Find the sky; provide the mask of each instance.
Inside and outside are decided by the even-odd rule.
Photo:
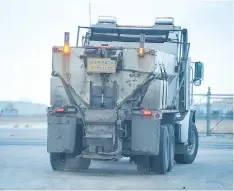
[[[204,79],[201,86],[194,88],[194,93],[206,93],[210,85],[212,93],[220,93],[224,94],[233,93],[233,30],[233,1],[225,1],[170,0],[145,0],[141,2],[140,0],[79,0],[2,0],[0,7],[0,87],[0,100],[17,100],[26,99],[36,103],[49,104],[50,96],[50,81],[52,53],[51,48],[55,45],[63,45],[64,35],[65,31],[70,32],[70,44],[75,45],[78,25],[84,26],[89,26],[89,3],[91,3],[91,20],[94,25],[99,15],[109,15],[117,17],[117,24],[123,24],[152,25],[156,17],[165,16],[170,16],[175,18],[175,24],[188,29],[188,36],[190,43],[190,55],[193,61],[201,61],[205,64],[204,71]]]

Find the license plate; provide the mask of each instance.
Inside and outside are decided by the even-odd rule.
[[[87,61],[87,72],[92,73],[116,73],[116,61],[114,60],[109,59],[111,58],[88,58]]]

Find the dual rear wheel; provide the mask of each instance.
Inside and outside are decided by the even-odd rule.
[[[160,138],[159,151],[159,155],[155,156],[151,156],[151,161],[150,159],[151,167],[151,171],[155,173],[164,174],[171,171],[174,165],[174,156],[175,144],[174,133],[174,129],[172,125],[162,125],[160,131]]]
[[[161,174],[166,174],[166,173],[171,171],[173,167],[174,161],[174,151],[175,147],[174,136],[174,128],[170,125],[162,125],[160,128],[160,138],[159,149],[159,153],[158,155],[145,157],[145,161],[139,164],[137,164],[137,168],[140,173],[149,173],[151,172]]]
[[[171,171],[174,165],[174,161],[180,164],[188,164],[193,163],[196,157],[198,149],[198,134],[195,123],[191,123],[189,130],[190,135],[189,138],[189,144],[185,146],[185,149],[183,154],[175,154],[175,144],[174,129],[172,125],[162,125],[160,131],[159,153],[158,155],[148,157],[148,160],[146,160],[142,163],[138,164],[137,167],[139,172],[149,173],[151,172],[159,174],[166,174],[166,173]]]

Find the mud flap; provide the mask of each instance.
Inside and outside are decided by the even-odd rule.
[[[131,147],[133,152],[135,153],[147,155],[158,155],[159,151],[160,130],[160,120],[156,120],[140,118],[141,117],[135,117],[132,121],[132,134]]]
[[[48,119],[47,138],[47,152],[55,152],[59,153],[63,152],[70,153],[74,152],[75,147],[76,131],[76,117],[63,117],[49,116]]]

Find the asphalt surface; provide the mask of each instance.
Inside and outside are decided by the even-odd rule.
[[[113,161],[106,162],[92,161],[90,168],[87,172],[74,173],[68,172],[55,172],[51,169],[49,161],[49,156],[46,150],[46,129],[42,128],[5,128],[0,128],[0,190],[15,189],[44,189],[49,190],[60,189],[91,189],[100,190],[113,189],[118,190],[127,189],[142,190],[140,189],[179,190],[185,189],[192,190],[196,190],[200,189],[209,190],[233,190],[233,150],[232,137],[200,137],[200,147],[197,158],[193,164],[185,165],[176,164],[171,172],[166,175],[141,175],[137,173],[135,164],[129,164],[127,158],[117,162]]]

